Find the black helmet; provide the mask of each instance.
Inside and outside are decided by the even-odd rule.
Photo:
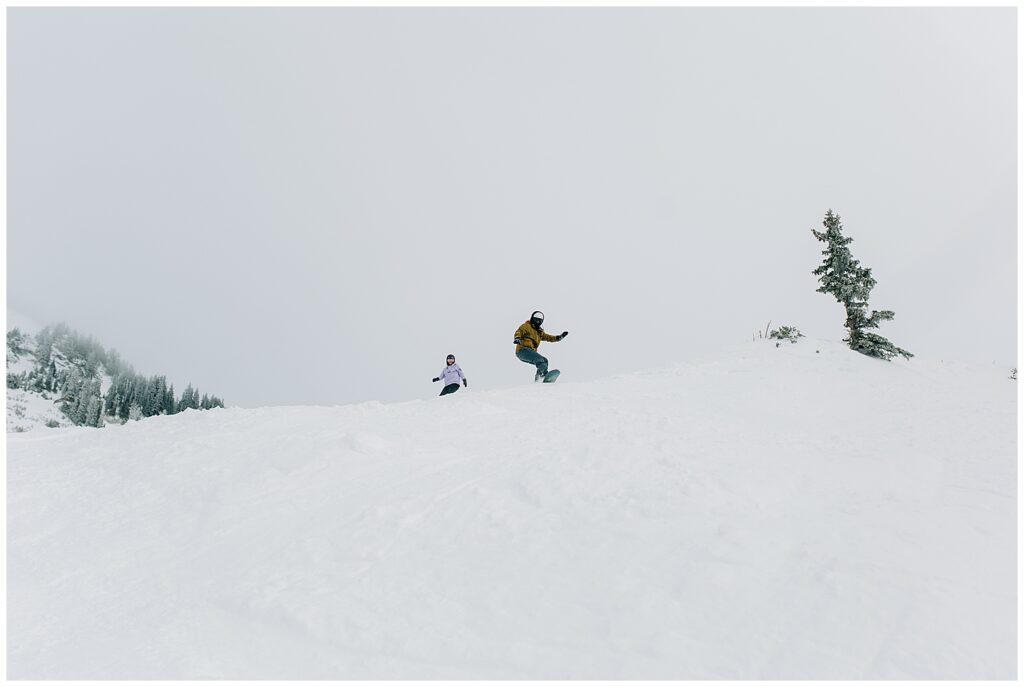
[[[533,326],[538,327],[543,323],[544,319],[544,313],[540,311],[534,311],[531,316],[530,322]]]
[[[446,360],[450,361],[454,361],[455,359],[455,358],[454,354],[448,354]]]

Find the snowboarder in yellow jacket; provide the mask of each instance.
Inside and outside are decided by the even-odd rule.
[[[540,311],[534,311],[530,319],[522,324],[516,331],[514,337],[514,342],[516,346],[515,353],[518,359],[526,363],[535,365],[537,369],[535,376],[535,381],[541,381],[548,373],[548,359],[538,353],[537,349],[542,341],[553,342],[560,341],[568,335],[567,330],[558,335],[551,335],[545,332],[542,327],[545,315]]]

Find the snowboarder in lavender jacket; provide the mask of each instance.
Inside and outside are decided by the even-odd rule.
[[[458,390],[460,380],[464,386],[468,387],[468,381],[465,376],[460,367],[455,361],[455,354],[448,354],[446,361],[446,366],[442,371],[438,377],[433,378],[432,382],[444,381],[445,385],[441,392],[441,396],[452,393]]]

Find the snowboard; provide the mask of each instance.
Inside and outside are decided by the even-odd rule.
[[[545,383],[550,383],[555,381],[558,377],[560,373],[559,369],[548,370],[542,381]]]

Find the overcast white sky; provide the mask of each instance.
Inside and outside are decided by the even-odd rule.
[[[65,321],[117,351],[142,374],[165,374],[181,389],[188,381],[234,405],[327,404],[432,397],[446,353],[455,352],[474,390],[532,381],[532,371],[513,357],[512,332],[535,308],[545,311],[550,332],[571,331],[565,342],[541,346],[567,382],[663,366],[747,340],[768,322],[796,325],[809,337],[842,339],[843,311],[832,298],[815,292],[821,245],[810,236],[830,207],[842,216],[854,254],[878,279],[870,306],[897,312],[879,333],[922,357],[1016,365],[1017,143],[1016,9],[732,8],[304,8],[8,8],[7,305],[43,323]]]

